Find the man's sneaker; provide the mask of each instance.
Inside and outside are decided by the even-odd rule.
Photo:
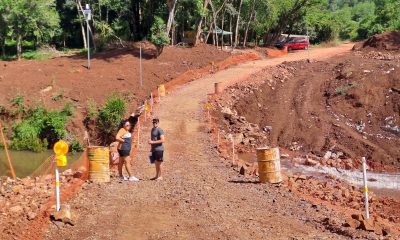
[[[139,180],[139,179],[133,176],[132,175],[129,179],[129,181],[134,182],[138,182]]]
[[[118,179],[121,180],[127,181],[128,179],[128,177],[126,176],[119,176]]]

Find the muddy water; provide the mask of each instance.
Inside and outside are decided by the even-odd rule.
[[[22,178],[28,176],[34,172],[46,159],[53,155],[53,151],[46,151],[38,153],[33,152],[29,151],[17,151],[9,150],[10,155],[13,165],[17,177]],[[4,150],[0,148],[0,176],[10,176],[9,168],[7,159]],[[75,153],[73,154],[71,153],[67,155],[68,163],[72,163],[80,158],[81,153]]]
[[[360,171],[338,170],[336,168],[326,167],[312,167],[293,163],[290,159],[281,159],[281,167],[283,172],[287,174],[299,174],[316,177],[324,181],[326,174],[329,174],[346,181],[351,184],[362,186],[363,184],[363,178],[361,170]],[[400,199],[400,173],[394,174],[383,173],[367,172],[368,182],[369,189],[378,195],[391,197],[395,199]],[[238,158],[246,162],[250,163],[254,163],[257,161],[255,153],[242,153],[238,155]]]

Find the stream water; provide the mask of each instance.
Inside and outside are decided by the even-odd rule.
[[[363,186],[363,176],[361,171],[340,170],[330,167],[322,166],[324,167],[312,167],[294,163],[289,159],[281,159],[281,169],[284,173],[289,174],[299,174],[308,176],[312,176],[322,180],[326,179],[324,176],[328,174],[332,175],[349,183],[354,185]],[[371,172],[367,171],[368,185],[369,189],[378,195],[383,196],[387,196],[396,199],[400,199],[400,173],[381,173]],[[242,153],[238,155],[238,158],[246,162],[251,163],[256,163],[256,153]]]
[[[30,175],[49,157],[54,154],[51,150],[40,152],[39,153],[28,151],[17,151],[9,150],[10,157],[17,177],[22,178]],[[0,148],[0,176],[10,176],[10,173],[7,159],[4,150]],[[80,158],[81,153],[70,153],[67,155],[68,163],[70,164],[74,162]]]

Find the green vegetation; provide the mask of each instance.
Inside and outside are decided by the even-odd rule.
[[[358,86],[355,84],[350,83],[342,86],[337,87],[335,90],[334,94],[337,95],[346,96],[349,89],[353,88]]]
[[[114,135],[117,130],[118,124],[124,116],[126,109],[126,103],[123,97],[116,93],[108,97],[103,106],[100,110],[98,116],[98,128],[104,144],[105,143],[109,142],[114,139]]]
[[[87,103],[87,107],[86,108],[87,112],[86,119],[89,120],[93,121],[96,120],[99,114],[98,108],[96,102],[92,99],[88,99]]]
[[[157,16],[156,16],[154,20],[154,22],[150,30],[151,34],[150,37],[150,41],[156,45],[158,49],[158,56],[162,52],[164,45],[169,44],[170,40],[166,32],[166,27],[165,23],[163,19]]]
[[[345,40],[365,39],[373,34],[389,30],[400,29],[400,1],[396,0],[240,0],[172,0],[164,1],[152,0],[110,1],[88,0],[93,12],[93,19],[91,23],[91,45],[95,50],[101,50],[111,42],[123,45],[125,41],[150,39],[161,51],[164,44],[176,44],[189,38],[193,40],[188,42],[196,44],[202,39],[217,46],[226,45],[239,46],[267,44],[273,44],[282,33],[310,35],[312,42],[317,43],[338,39]],[[3,59],[10,59],[14,56],[35,59],[46,59],[48,55],[36,51],[42,45],[54,46],[59,49],[67,49],[86,48],[86,31],[82,31],[86,24],[82,11],[84,7],[82,1],[70,0],[0,0],[0,51]],[[220,29],[234,33],[221,39]]]
[[[13,130],[11,148],[17,150],[29,150],[39,152],[54,144],[58,140],[65,138],[66,134],[66,127],[68,119],[72,114],[71,104],[66,104],[62,111],[50,111],[42,106],[38,106],[27,110],[22,120],[13,125]]]
[[[79,152],[83,152],[85,148],[84,149],[83,145],[79,142],[80,141],[74,138],[70,143],[69,145],[70,151],[74,153]]]

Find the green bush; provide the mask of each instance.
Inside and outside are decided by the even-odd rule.
[[[150,30],[151,34],[150,37],[150,41],[157,47],[157,51],[158,51],[157,55],[160,55],[163,49],[164,45],[169,44],[170,40],[169,36],[166,32],[166,27],[165,23],[163,19],[157,16],[155,16],[153,24]]]
[[[98,126],[100,134],[103,139],[103,143],[108,143],[113,137],[117,129],[118,124],[123,117],[126,111],[126,104],[123,98],[118,94],[113,94],[112,96],[108,97],[102,108],[99,112],[98,119]]]
[[[69,149],[70,147],[71,152],[82,152],[84,151],[84,147],[83,146],[79,141],[80,140],[74,139],[73,139],[70,144]]]
[[[87,118],[89,120],[94,120],[98,117],[99,113],[98,108],[96,102],[92,99],[88,99],[87,104],[87,109],[86,107],[87,113],[86,119]]]
[[[38,152],[43,150],[52,145],[57,141],[64,138],[66,135],[66,127],[69,113],[63,110],[61,111],[50,111],[41,106],[35,107],[37,108],[28,109],[23,120],[21,122],[14,124],[11,148],[18,150],[29,150]]]

